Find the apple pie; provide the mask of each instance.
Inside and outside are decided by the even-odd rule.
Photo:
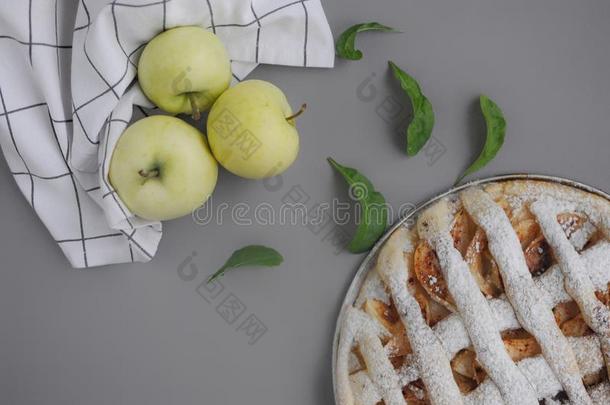
[[[419,213],[412,223],[400,225],[382,245],[353,302],[344,307],[340,323],[335,365],[335,392],[338,405],[471,404],[537,405],[542,404],[610,404],[610,201],[598,194],[550,181],[524,179],[493,182],[469,187],[437,200]]]

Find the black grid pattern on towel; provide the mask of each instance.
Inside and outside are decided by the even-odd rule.
[[[67,145],[68,139],[60,139],[61,136],[56,129],[56,125],[62,125],[71,126],[73,119],[52,117],[48,104],[44,101],[23,105],[14,106],[5,96],[2,84],[2,78],[0,78],[0,116],[15,152],[26,171],[15,171],[11,169],[11,173],[16,179],[26,176],[29,180],[29,191],[26,195],[28,201],[34,210],[37,211],[36,186],[36,181],[51,181],[64,180],[69,182],[73,191],[74,213],[78,218],[78,234],[70,238],[54,240],[60,245],[72,243],[80,244],[83,267],[89,267],[89,262],[87,248],[87,241],[109,238],[120,238],[128,241],[131,261],[135,260],[130,246],[134,244],[145,256],[152,258],[151,254],[144,249],[134,238],[136,230],[129,232],[112,232],[89,236],[85,236],[85,220],[81,203],[83,195],[79,190],[85,193],[98,190],[99,186],[84,190],[78,182],[68,162],[68,147],[62,147],[62,142]],[[65,166],[64,172],[57,174],[34,173],[30,168],[30,164],[20,149],[17,142],[20,132],[13,124],[11,117],[16,114],[30,114],[32,119],[40,119],[40,114],[48,114],[48,132],[56,144]],[[55,0],[53,7],[53,22],[55,43],[39,41],[35,39],[35,33],[36,27],[32,19],[32,0],[28,0],[27,40],[21,39],[13,35],[0,33],[0,41],[10,41],[14,44],[26,48],[28,62],[33,68],[36,54],[36,47],[55,48],[57,72],[61,74],[62,57],[69,61],[72,45],[60,43],[59,22],[59,0]],[[89,19],[87,25],[75,29],[87,29],[91,23]],[[80,124],[78,113],[74,111],[74,115]],[[61,133],[68,133],[67,129]]]

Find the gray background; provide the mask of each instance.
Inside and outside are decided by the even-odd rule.
[[[190,217],[168,223],[157,256],[151,263],[116,266],[74,272],[20,194],[3,161],[0,165],[0,268],[0,404],[333,404],[330,347],[339,305],[362,255],[336,254],[333,244],[300,225],[242,226],[233,223],[198,225]],[[308,101],[309,109],[299,122],[302,144],[299,160],[281,178],[279,190],[222,172],[213,201],[281,204],[282,197],[298,184],[310,197],[309,204],[344,197],[346,188],[324,161],[328,155],[365,173],[394,207],[406,202],[417,203],[448,187],[479,151],[485,129],[476,104],[478,94],[486,93],[502,107],[509,123],[506,144],[497,159],[479,176],[516,172],[541,173],[568,177],[610,191],[610,2],[603,0],[512,0],[380,1],[326,0],[324,5],[335,36],[354,22],[376,20],[403,29],[403,34],[364,34],[358,42],[366,57],[358,62],[338,61],[335,70],[259,67],[251,77],[269,80],[283,88],[294,106]],[[433,135],[447,151],[434,163],[426,155],[406,159],[402,139],[394,129],[401,121],[376,112],[388,98],[407,104],[386,71],[388,57],[417,77],[436,110],[437,123]],[[225,294],[232,293],[248,307],[241,319],[230,325],[214,310],[219,301],[207,302],[197,293],[198,284],[236,248],[249,243],[271,244],[287,258],[279,269],[241,269],[224,278]],[[237,326],[251,312],[269,328],[254,346]],[[178,277],[177,266],[195,250],[198,275],[192,282]],[[374,73],[373,81],[358,90],[359,85]]]

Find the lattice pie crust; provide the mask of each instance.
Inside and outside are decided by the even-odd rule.
[[[513,180],[472,187],[438,201],[419,215],[415,224],[398,228],[384,244],[353,305],[347,309],[341,328],[336,362],[337,400],[339,405],[470,404],[610,404],[610,385],[608,378],[610,357],[610,202],[599,196],[571,187],[549,182],[528,180]]]

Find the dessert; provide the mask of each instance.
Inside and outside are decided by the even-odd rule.
[[[509,180],[468,187],[457,193],[441,198],[420,213],[411,226],[402,225],[384,242],[353,303],[343,310],[336,359],[336,397],[339,405],[450,404],[605,404],[610,403],[610,385],[608,378],[610,357],[610,201],[600,196],[567,185],[537,180]]]

